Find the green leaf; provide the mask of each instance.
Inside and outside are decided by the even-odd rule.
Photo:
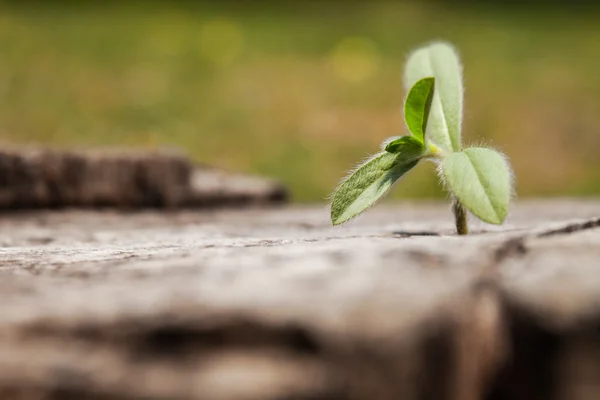
[[[398,179],[418,163],[419,158],[415,158],[413,154],[393,153],[384,151],[375,155],[363,164],[347,178],[343,181],[334,194],[331,209],[331,218],[333,225],[338,225],[353,218],[367,209],[388,192],[394,183]]]
[[[418,49],[411,54],[407,62],[404,81],[407,90],[424,77],[435,76],[435,93],[432,101],[427,130],[428,139],[432,141],[438,146],[449,152],[461,150],[461,133],[463,96],[462,71],[458,56],[450,45],[443,43],[434,43],[428,46]]]
[[[494,224],[502,224],[507,214],[512,188],[511,175],[508,163],[502,155],[494,150],[483,148],[469,148],[463,151],[451,154],[445,158],[442,164],[442,171],[449,188],[464,206],[476,216],[486,222]]]
[[[413,135],[422,142],[424,142],[426,129],[434,93],[435,81],[434,77],[428,77],[420,80],[415,83],[410,90],[406,99],[404,111],[406,124]]]
[[[407,136],[402,136],[388,142],[385,147],[384,150],[390,153],[403,153],[406,158],[418,158],[424,153],[425,149],[424,143],[414,136],[406,135]]]

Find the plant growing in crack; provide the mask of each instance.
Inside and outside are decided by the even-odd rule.
[[[430,160],[437,164],[439,176],[452,198],[457,233],[463,235],[468,233],[467,210],[483,221],[494,224],[502,224],[507,216],[513,186],[511,170],[506,157],[493,149],[478,147],[463,148],[461,138],[463,96],[462,71],[458,56],[450,45],[443,43],[434,43],[412,52],[407,62],[405,72],[405,86],[409,91],[404,104],[404,116],[410,135],[390,138],[383,142],[381,152],[368,159],[345,178],[334,193],[331,208],[331,218],[334,225],[346,222],[364,211],[385,195],[397,180],[423,160]]]

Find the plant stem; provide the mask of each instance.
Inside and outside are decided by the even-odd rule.
[[[467,215],[466,210],[459,200],[455,199],[453,203],[453,211],[455,218],[455,222],[458,235],[467,235],[468,233]]]

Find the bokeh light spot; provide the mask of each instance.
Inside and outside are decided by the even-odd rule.
[[[241,26],[234,21],[223,18],[218,18],[206,22],[202,27],[200,33],[200,50],[205,57],[214,63],[221,66],[225,66],[233,62],[243,49],[244,43],[244,34]]]
[[[374,42],[368,39],[360,37],[347,37],[340,41],[331,53],[331,62],[335,73],[343,79],[353,82],[360,82],[368,79],[376,73],[379,67],[380,61],[380,55]]]

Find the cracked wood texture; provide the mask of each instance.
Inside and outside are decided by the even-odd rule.
[[[0,217],[0,311],[0,399],[169,399],[260,400],[316,399],[414,400],[595,400],[600,398],[600,216],[600,201],[559,200],[519,202],[504,227],[492,227],[472,221],[472,235],[463,238],[453,234],[452,217],[447,205],[427,203],[377,207],[346,226],[330,228],[326,207],[293,207],[274,210],[134,212],[102,211],[7,212]]]

